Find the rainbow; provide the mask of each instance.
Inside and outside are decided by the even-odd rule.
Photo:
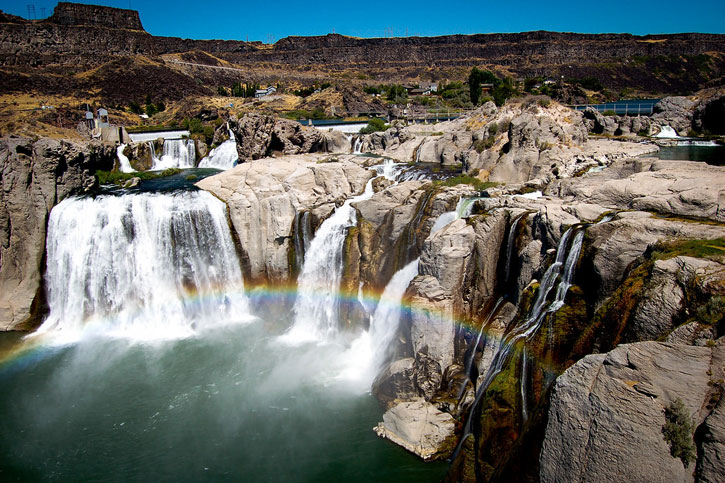
[[[391,301],[382,297],[382,291],[368,290],[357,292],[341,290],[336,294],[340,306],[358,306],[362,302],[363,308],[394,303],[398,306],[402,317],[419,315],[447,322],[475,336],[481,331],[482,320],[471,319],[461,314],[453,314],[446,310],[437,309],[429,303],[424,304],[411,297],[405,296],[402,301]],[[210,291],[200,291],[188,287],[181,291],[179,297],[187,304],[202,304],[211,299],[217,299],[221,296],[247,296],[250,306],[258,308],[262,311],[267,307],[279,307],[288,315],[297,297],[298,286],[294,283],[283,283],[279,284],[247,284],[246,288],[221,288]],[[16,367],[25,367],[44,357],[45,352],[61,349],[62,345],[47,344],[46,336],[52,337],[52,330],[46,333],[34,332],[24,337],[10,349],[0,353],[0,370],[12,365]],[[93,319],[92,323],[113,325],[114,317],[108,317],[104,320]],[[497,332],[491,333],[484,331],[485,336],[500,338],[501,334]],[[143,312],[143,307],[136,307],[134,312],[140,316]],[[257,318],[253,316],[242,318],[247,321]],[[279,331],[281,328],[271,327],[271,331]],[[319,293],[321,298],[326,293]]]

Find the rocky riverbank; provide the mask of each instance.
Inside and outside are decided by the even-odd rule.
[[[489,103],[467,117],[426,130],[400,126],[360,138],[365,154],[351,154],[351,143],[343,138],[254,116],[228,122],[236,141],[242,164],[196,184],[226,202],[247,284],[292,286],[304,262],[306,244],[335,209],[364,189],[386,158],[396,159],[401,172],[426,163],[428,173],[452,168],[468,175],[446,180],[376,178],[369,197],[354,204],[355,224],[345,228],[340,294],[380,293],[400,269],[418,259],[418,269],[401,302],[406,307],[372,389],[385,411],[375,432],[426,459],[452,458],[450,481],[624,479],[715,481],[722,478],[722,339],[725,310],[725,220],[720,201],[725,198],[725,168],[690,162],[662,161],[645,156],[658,148],[653,144],[591,138],[585,115],[537,99],[512,102],[499,109]],[[25,328],[43,314],[42,285],[45,227],[49,210],[64,197],[93,186],[93,172],[112,160],[113,147],[9,138],[0,146],[3,174],[1,271],[3,278],[3,323],[6,328]],[[679,399],[696,428],[683,436],[696,450],[683,460],[661,434],[671,408]],[[353,300],[340,307],[339,329],[357,331],[371,324],[370,307]],[[636,472],[622,470],[627,464],[637,464]]]

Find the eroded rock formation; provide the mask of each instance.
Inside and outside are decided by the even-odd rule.
[[[0,140],[0,164],[2,171],[0,198],[0,330],[16,330],[32,328],[40,322],[45,310],[45,296],[42,280],[44,266],[45,242],[48,216],[52,207],[71,194],[90,189],[96,181],[93,175],[97,169],[110,170],[114,165],[115,151],[113,146],[93,143],[85,145],[45,138],[35,140],[11,136]]]

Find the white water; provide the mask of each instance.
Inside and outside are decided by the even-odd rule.
[[[353,149],[353,154],[362,154],[361,148],[362,150],[363,141],[362,137],[359,137],[355,139]]]
[[[530,193],[520,194],[514,195],[514,196],[523,198],[527,199],[531,199],[533,200],[541,198],[544,194],[540,191],[535,191]]]
[[[662,125],[660,132],[653,137],[658,138],[676,139],[680,137],[674,129],[668,125],[664,125],[663,127]]]
[[[137,172],[132,167],[128,158],[122,153],[127,144],[120,144],[116,151],[119,162],[119,168],[121,172],[126,173]]]
[[[416,259],[395,273],[384,289],[374,313],[371,318],[369,330],[364,332],[352,342],[351,346],[343,356],[343,369],[339,378],[352,381],[358,381],[362,387],[369,388],[385,361],[387,351],[397,332],[402,312],[402,299],[410,283],[418,273],[419,259]],[[367,309],[366,305],[361,300],[361,304]],[[358,297],[364,300],[359,292]]]
[[[362,194],[349,199],[324,221],[315,234],[306,253],[303,268],[298,280],[298,294],[293,308],[294,316],[294,323],[287,333],[280,337],[281,342],[293,345],[311,342],[325,343],[333,340],[338,328],[338,310],[339,288],[343,270],[343,250],[348,228],[355,226],[357,222],[355,209],[352,203],[370,199],[374,194],[372,184],[375,177],[368,181]],[[375,167],[378,176],[385,176],[393,180],[395,175],[395,164],[387,159],[383,165]]]
[[[684,141],[678,141],[677,145],[689,146],[708,147],[716,147],[720,145],[714,141],[702,140],[686,140]]]
[[[440,215],[436,220],[430,232],[431,235],[442,229],[454,221],[461,218],[467,218],[471,214],[474,204],[479,198],[460,198],[454,211],[446,212]]]
[[[153,142],[149,142],[152,153],[153,163],[151,170],[162,170],[170,168],[194,168],[196,159],[196,149],[194,139],[180,139],[164,140],[163,152],[160,158],[157,156],[153,147]]]
[[[227,222],[225,204],[208,193],[199,191],[170,194],[143,194],[65,199],[51,211],[47,240],[47,286],[50,315],[37,332],[62,343],[73,342],[91,334],[142,340],[153,340],[186,337],[210,326],[251,320],[239,262]]]
[[[208,155],[200,161],[198,166],[201,168],[214,168],[224,170],[230,169],[237,165],[238,159],[237,144],[233,132],[229,129],[229,139],[210,151]]]

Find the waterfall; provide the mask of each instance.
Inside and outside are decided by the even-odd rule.
[[[397,331],[401,314],[401,302],[404,294],[413,278],[418,274],[419,259],[416,259],[395,273],[387,285],[380,299],[370,323],[370,335],[374,368],[378,368],[384,359],[386,351]]]
[[[527,342],[536,334],[545,315],[555,312],[563,305],[563,301],[570,286],[583,241],[584,230],[579,227],[570,227],[562,236],[557,247],[555,262],[547,269],[538,289],[537,296],[525,320],[506,333],[482,381],[476,391],[476,396],[469,413],[461,439],[453,455],[453,460],[459,454],[466,437],[470,434],[475,411],[483,396],[493,380],[501,371],[509,360],[513,350],[520,341]],[[564,266],[564,273],[557,288],[556,297],[545,311],[544,309],[546,300],[562,270]],[[522,414],[527,414],[526,401],[522,402]],[[573,231],[577,232],[569,248],[568,243]]]
[[[522,418],[525,423],[528,419],[527,401],[527,397],[528,365],[528,359],[527,354],[525,346],[522,352],[522,358],[521,381],[520,387],[521,391],[522,409]]]
[[[504,283],[508,284],[510,277],[510,272],[511,262],[513,255],[513,250],[517,228],[518,223],[525,214],[525,213],[515,218],[510,228],[509,233],[507,238],[506,253],[505,269],[504,276]]]
[[[472,370],[478,348],[488,325],[506,299],[500,296],[483,321],[480,329],[474,343],[469,350],[469,356],[465,361],[465,373],[469,379],[473,382],[472,374]],[[459,394],[459,399],[461,395]],[[466,388],[462,388],[462,390]]]
[[[54,335],[63,340],[77,340],[82,333],[95,332],[134,339],[162,339],[188,336],[203,328],[218,324],[250,320],[239,261],[228,225],[225,204],[208,193],[200,191],[169,194],[146,193],[133,195],[68,198],[51,210],[48,228],[46,283],[50,314],[37,333]]]
[[[346,380],[360,381],[362,387],[369,388],[385,360],[386,353],[397,332],[402,312],[402,299],[410,283],[418,273],[419,259],[416,259],[395,273],[386,286],[380,298],[377,306],[371,318],[369,330],[361,333],[352,343],[350,347],[343,356],[343,369],[339,377]],[[362,284],[358,293],[358,299],[366,311],[369,311],[361,292]]]
[[[210,151],[208,155],[200,161],[199,166],[201,168],[214,168],[224,170],[230,169],[237,165],[238,161],[237,143],[233,131],[229,128],[229,139]]]
[[[387,159],[384,164],[374,167],[378,176],[369,180],[362,194],[349,199],[320,225],[305,254],[305,258],[301,273],[298,279],[298,294],[293,308],[294,320],[292,327],[280,338],[283,342],[293,345],[314,341],[321,342],[329,342],[337,331],[339,288],[343,270],[343,250],[348,228],[357,225],[356,212],[353,203],[369,199],[374,195],[372,185],[374,178],[395,172],[393,162]]]
[[[455,210],[441,214],[436,220],[431,230],[430,235],[438,231],[454,221],[461,218],[467,218],[471,213],[475,201],[481,198],[465,198],[461,197],[457,203]]]
[[[196,159],[196,149],[194,140],[189,138],[184,139],[172,139],[164,141],[163,152],[160,158],[156,155],[155,150],[153,145],[153,141],[149,141],[153,162],[152,170],[161,170],[171,168],[194,168]]]
[[[353,154],[362,154],[363,141],[362,137],[356,137],[354,141],[353,150]]]
[[[658,138],[665,138],[676,139],[681,137],[677,134],[677,133],[671,126],[667,125],[662,125],[661,128],[660,132],[656,135],[653,137]]]
[[[125,173],[129,173],[137,171],[131,166],[129,158],[122,153],[127,144],[120,144],[116,151],[119,162],[119,168],[121,172]]]

